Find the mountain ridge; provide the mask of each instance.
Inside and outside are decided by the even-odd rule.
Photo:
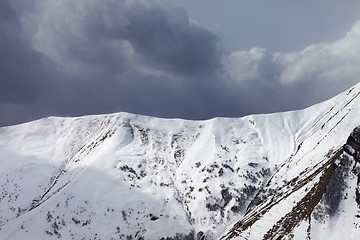
[[[272,196],[285,194],[285,189],[295,190],[270,208],[257,220],[235,237],[239,239],[276,239],[282,227],[281,220],[286,218],[294,207],[306,196],[326,172],[330,160],[324,156],[335,157],[329,166],[338,162],[336,152],[346,144],[350,134],[360,123],[360,83],[327,101],[302,110],[280,113],[247,116],[240,118],[217,118],[201,121],[156,118],[123,113],[72,118],[51,117],[15,126],[0,128],[0,154],[3,167],[1,171],[0,239],[36,238],[41,239],[57,238],[70,239],[215,239],[226,235],[240,219],[245,219],[273,199]],[[329,239],[337,239],[320,229],[327,224],[338,226],[334,218],[326,217],[317,221],[312,217],[311,224],[301,221],[289,232],[281,232],[281,238],[305,239],[309,236],[315,238],[321,234],[329,235]],[[355,174],[344,170],[341,174],[348,174],[352,184],[346,185],[344,190],[348,195],[347,200],[340,196],[339,205],[357,196],[358,183],[354,180]],[[317,215],[324,211],[330,199],[320,201],[314,208]],[[356,212],[351,219],[355,227],[360,225]],[[357,211],[356,201],[350,203],[352,212]],[[355,234],[357,228],[346,229]],[[342,218],[336,210],[334,216]]]

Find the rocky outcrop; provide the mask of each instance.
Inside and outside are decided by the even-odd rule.
[[[355,128],[347,140],[347,142],[344,146],[344,151],[351,155],[357,162],[360,162],[360,125],[359,127]]]
[[[304,187],[306,193],[294,206],[291,211],[286,214],[271,227],[262,237],[262,239],[281,239],[291,235],[292,231],[303,221],[310,221],[312,215],[318,221],[325,221],[325,219],[334,217],[339,211],[339,206],[342,200],[347,199],[348,194],[344,191],[350,187],[348,181],[351,175],[357,177],[357,186],[355,186],[355,200],[360,210],[360,167],[358,166],[360,161],[360,126],[352,131],[345,144],[339,149],[331,154],[327,155],[327,160],[304,179],[302,178],[307,173],[300,173],[300,176],[295,179],[291,190],[283,191],[284,188],[278,187],[279,191],[275,192],[264,189],[262,198],[267,200],[259,201],[257,206],[253,206],[251,210],[247,212],[241,220],[237,222],[229,232],[220,239],[243,239],[244,233],[250,229],[258,221],[274,207],[281,204],[289,196]],[[317,178],[319,179],[309,188],[308,183]],[[311,227],[309,224],[308,234],[310,237]]]

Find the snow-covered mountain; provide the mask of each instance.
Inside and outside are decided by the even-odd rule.
[[[204,121],[192,121],[177,119],[162,119],[122,113],[74,118],[51,117],[15,126],[0,128],[0,239],[220,239],[358,239],[360,232],[360,129],[355,127],[360,126],[360,83],[347,91],[327,101],[300,111],[250,116],[235,119],[217,118]]]

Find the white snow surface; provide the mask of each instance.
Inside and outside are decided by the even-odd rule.
[[[280,113],[247,116],[240,118],[216,118],[204,121],[193,121],[178,119],[164,119],[121,113],[73,118],[50,117],[19,125],[0,128],[0,239],[167,239],[178,239],[204,236],[208,239],[219,239],[239,220],[244,216],[250,203],[261,189],[285,190],[284,182],[288,182],[297,177],[306,178],[324,161],[324,156],[345,144],[349,135],[360,123],[360,83],[352,88],[327,101],[303,110]],[[294,239],[308,239],[308,229],[311,224],[311,239],[356,239],[360,230],[360,212],[355,200],[356,174],[347,177],[346,199],[341,202],[338,213],[333,217],[326,217],[321,220],[302,221],[292,232]],[[282,200],[237,238],[242,239],[261,239],[270,228],[293,208],[295,204],[320,177],[316,177]],[[252,211],[263,208],[266,198],[264,203],[254,207]]]

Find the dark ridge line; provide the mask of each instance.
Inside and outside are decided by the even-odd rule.
[[[263,237],[263,239],[273,239],[277,236],[285,236],[292,232],[292,231],[301,221],[310,216],[313,210],[322,198],[330,181],[332,174],[338,167],[333,161],[329,167],[325,169],[317,184],[315,184],[307,194],[294,206],[292,210],[279,220]]]
[[[234,226],[229,230],[227,234],[221,237],[220,239],[231,239],[240,236],[242,232],[243,232],[250,227],[274,206],[287,197],[304,186],[311,181],[322,172],[319,180],[293,208],[293,209],[278,221],[271,229],[267,231],[263,238],[264,239],[273,239],[276,237],[280,238],[282,236],[289,234],[298,224],[300,222],[311,215],[312,211],[322,198],[331,179],[333,172],[339,167],[335,162],[342,154],[346,153],[353,157],[355,164],[360,161],[358,157],[360,150],[360,144],[354,135],[360,133],[359,126],[352,131],[345,144],[329,157],[323,165],[317,168],[318,165],[325,161],[321,161],[311,169],[317,169],[307,177],[305,172],[303,178],[299,180],[296,186],[288,192],[285,192],[285,194],[273,197],[267,204],[265,201],[265,206],[256,209],[245,214],[241,220],[234,224]],[[358,185],[355,191],[356,202],[360,207],[360,189]],[[351,154],[348,150],[348,146],[352,147],[355,151]],[[360,173],[358,173],[358,184],[360,181]],[[312,227],[309,225],[308,229]],[[284,188],[284,185],[280,190]]]
[[[230,229],[228,233],[219,239],[231,239],[238,236],[252,225],[274,206],[290,195],[304,186],[310,181],[311,181],[320,173],[329,166],[331,166],[334,162],[343,152],[343,147],[342,147],[336,151],[332,157],[325,162],[322,166],[318,168],[312,173],[304,179],[299,180],[298,184],[290,191],[285,193],[284,195],[281,195],[276,198],[271,199],[270,202],[260,209],[252,214],[249,211],[249,216],[244,215],[243,219],[234,224],[233,228]]]
[[[360,91],[355,95],[339,110],[330,117],[327,121],[327,122],[322,125],[320,129],[322,129],[326,123],[330,122],[332,119],[355,99],[360,95]],[[332,107],[321,117],[313,124],[305,134],[305,135],[312,129],[327,115],[341,102],[339,101]],[[313,132],[309,137],[313,136],[318,130],[317,130]],[[348,95],[352,92],[354,88],[353,88],[348,92],[347,96]]]

